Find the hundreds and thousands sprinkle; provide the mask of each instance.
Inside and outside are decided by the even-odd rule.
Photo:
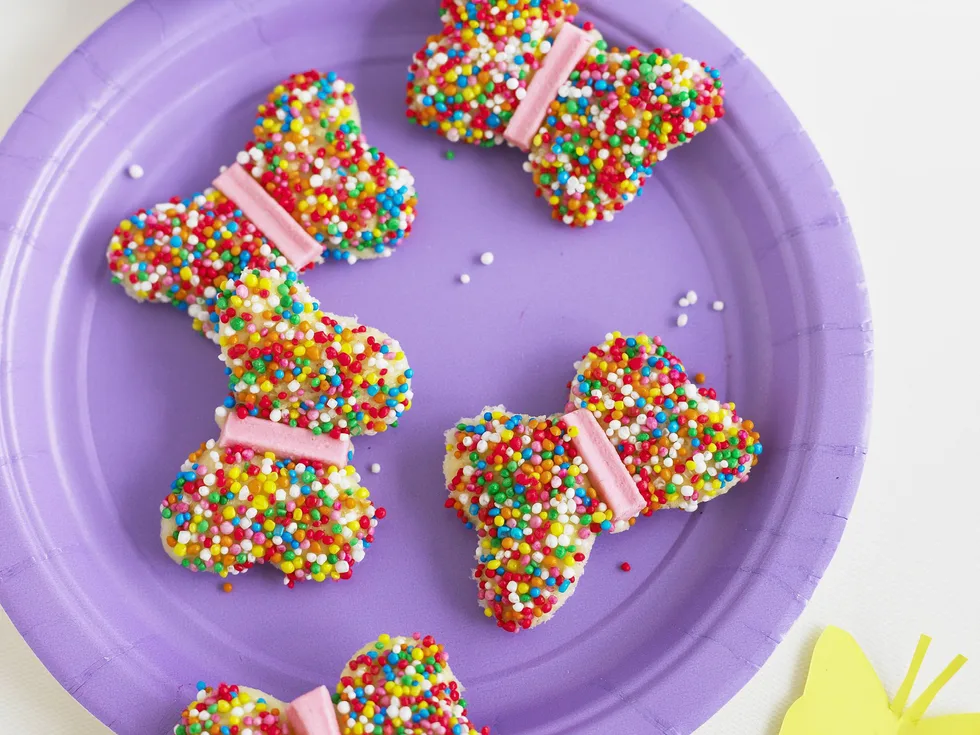
[[[452,673],[445,650],[430,636],[416,635],[410,638],[383,635],[350,658],[331,697],[337,724],[342,735],[490,735],[489,726],[478,730],[470,723],[460,683]],[[226,684],[213,688],[199,681],[196,700],[183,711],[174,735],[285,735],[290,731],[288,718],[289,704],[252,689]]]
[[[635,519],[615,524],[574,445],[575,429],[565,424],[563,414],[531,418],[496,406],[474,419],[463,420],[447,433],[447,455],[444,469],[450,494],[446,504],[478,537],[476,577],[480,605],[503,629],[514,632],[536,626],[550,618],[575,590],[598,533],[628,531]],[[588,409],[615,450],[645,501],[644,515],[669,507],[692,511],[746,479],[763,449],[752,422],[740,419],[732,403],[719,403],[714,389],[697,387],[682,365],[657,339],[645,335],[627,336],[615,332],[578,362],[565,412]]]
[[[334,700],[342,733],[346,735],[468,735],[489,735],[490,730],[487,726],[478,732],[469,721],[461,685],[450,669],[446,650],[430,636],[422,637],[416,634],[413,638],[382,636],[350,660],[341,677]]]
[[[495,618],[500,627],[512,633],[546,622],[575,588],[599,532],[628,530],[633,519],[615,529],[610,512],[589,483],[580,457],[572,444],[573,433],[558,416],[537,418],[508,413],[501,407],[488,408],[481,416],[462,421],[447,434],[446,474],[450,495],[445,504],[479,536],[474,576],[478,585],[478,600],[486,616]]]
[[[733,402],[719,402],[715,388],[697,387],[680,361],[664,347],[659,337],[652,338],[642,334],[632,337],[616,333],[609,335],[604,343],[592,348],[576,366],[577,376],[572,382],[568,410],[587,408],[594,415],[631,473],[647,504],[646,514],[666,507],[694,511],[698,505],[721,495],[745,479],[764,449],[752,421],[740,418]]]
[[[374,530],[385,511],[374,507],[354,468],[328,467],[319,462],[281,458],[244,447],[220,448],[211,440],[186,460],[161,507],[163,543],[170,556],[188,570],[212,572],[224,577],[240,574],[259,564],[269,564],[284,572],[284,582],[291,587],[298,581],[349,580],[354,565],[361,561],[372,543]]]
[[[354,319],[324,312],[293,270],[250,271],[226,288],[216,300],[214,316],[231,394],[218,412],[219,420],[231,410],[241,418],[256,417],[337,437],[379,433],[397,425],[399,417],[412,406],[411,380],[413,373],[398,342],[378,330],[358,324]]]
[[[362,132],[353,85],[340,79],[333,71],[323,76],[314,71],[292,77],[272,91],[266,104],[260,105],[254,131],[255,139],[236,157],[293,218],[324,247],[327,255],[338,260],[372,258],[388,255],[407,234],[414,216],[416,202],[413,177],[379,150],[369,145]]]
[[[186,707],[173,731],[175,735],[262,735],[286,735],[285,720],[286,704],[253,689],[222,683],[215,688],[209,687],[203,682],[198,682],[196,700]]]
[[[408,94],[408,117],[413,122],[437,132],[453,142],[459,141],[490,147],[504,143],[503,133],[520,103],[534,74],[541,66],[561,25],[574,17],[578,7],[569,3],[534,0],[512,3],[508,0],[467,2],[444,0],[442,4],[442,20],[445,26],[441,34],[430,37],[425,47],[415,54],[409,71]]]
[[[399,417],[412,406],[411,371],[398,343],[382,332],[323,311],[293,270],[248,271],[232,282],[215,298],[214,322],[231,392],[216,412],[217,423],[223,427],[232,414],[237,420],[258,419],[339,440],[352,436],[377,434],[397,425]],[[187,569],[226,575],[243,573],[257,564],[269,563],[283,571],[286,583],[347,579],[372,543],[377,520],[385,517],[384,509],[375,510],[353,467],[337,467],[298,457],[279,456],[244,446],[223,447],[210,440],[185,461],[161,507],[162,537],[166,551]]]
[[[313,71],[295,75],[273,89],[258,111],[252,139],[237,156],[237,161],[264,189],[272,206],[280,207],[323,247],[322,258],[352,262],[389,255],[411,231],[417,198],[411,174],[368,143],[361,130],[353,87],[336,76]],[[287,264],[277,249],[226,195],[212,187],[186,198],[177,197],[121,221],[106,252],[114,282],[123,285],[131,296],[139,300],[170,303],[191,313],[197,329],[208,332],[215,298],[228,279],[235,279],[247,268],[281,267]]]
[[[641,193],[647,178],[672,149],[688,142],[724,115],[724,91],[719,72],[702,62],[660,48],[648,53],[632,47],[622,50],[612,47],[595,31],[595,42],[559,90],[533,140],[525,168],[533,175],[538,195],[550,203],[555,218],[575,227],[610,219]],[[443,33],[432,37],[414,57],[408,74],[408,119],[449,139],[490,147],[504,143],[504,132],[565,23],[573,22],[578,6],[559,0],[443,0]]]

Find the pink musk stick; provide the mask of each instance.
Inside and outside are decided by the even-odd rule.
[[[572,444],[589,469],[588,478],[600,498],[612,512],[614,522],[625,521],[638,515],[644,508],[646,504],[626,467],[595,417],[588,409],[579,409],[561,418],[569,428],[574,427],[578,429],[578,435],[572,438]]]
[[[253,417],[239,418],[238,414],[232,413],[227,417],[218,442],[221,447],[244,446],[260,452],[272,452],[278,456],[299,459],[315,460],[339,468],[345,467],[348,463],[350,448],[349,438],[335,439],[325,434],[317,435],[307,429],[291,426]]]
[[[236,163],[224,171],[213,181],[213,185],[235,203],[290,263],[297,270],[301,270],[316,261],[321,255],[323,248],[312,236],[308,234],[242,166]]]
[[[560,89],[596,40],[595,35],[567,22],[561,29],[541,67],[535,74],[527,90],[526,96],[520,103],[504,132],[504,137],[507,142],[525,151],[529,150],[534,137],[539,130],[544,120],[549,106],[556,98]]]
[[[288,705],[286,715],[290,735],[340,735],[341,731],[337,721],[335,710],[326,686],[321,686],[316,689],[304,695],[293,701]]]

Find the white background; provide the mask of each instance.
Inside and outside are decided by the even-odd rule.
[[[922,678],[931,678],[957,651],[976,658],[942,693],[931,714],[980,710],[980,479],[971,468],[979,456],[977,340],[980,336],[979,138],[976,40],[980,25],[980,3],[968,0],[692,0],[693,4],[739,44],[779,88],[823,154],[849,209],[867,273],[875,324],[876,399],[871,448],[863,483],[838,553],[807,610],[761,672],[698,735],[776,735],[783,712],[801,690],[806,662],[819,630],[831,623],[852,631],[868,653],[891,692],[897,688],[921,631],[936,638]],[[0,132],[6,128],[55,66],[100,23],[124,5],[126,0],[0,0]],[[9,734],[8,723],[25,722],[21,735],[105,735],[106,730],[55,683],[0,611],[0,730]]]

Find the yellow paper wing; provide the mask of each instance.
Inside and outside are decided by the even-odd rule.
[[[899,735],[980,735],[980,714],[964,714],[960,715],[946,716],[925,719],[916,724],[912,724],[909,730],[903,729]]]
[[[792,705],[783,722],[779,735],[898,735],[898,718],[891,713],[887,694],[872,666],[852,636],[837,627],[828,627],[818,640],[811,662],[803,696]]]

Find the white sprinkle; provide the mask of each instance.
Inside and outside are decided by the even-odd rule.
[[[378,463],[374,463],[370,465],[370,470],[372,474],[379,474],[381,471],[381,465]]]
[[[688,315],[685,313],[681,313],[677,318],[676,323],[678,327],[684,327],[688,322]]]
[[[494,254],[490,251],[483,253],[480,257],[480,262],[484,265],[491,265],[494,261]]]
[[[723,311],[725,307],[725,303],[719,300],[713,302],[712,307],[713,311],[719,312]]]
[[[690,303],[687,298],[683,297],[679,299],[678,304],[679,307],[684,308],[689,307]]]
[[[686,298],[690,305],[696,305],[698,298],[697,293],[693,290],[691,290],[687,293]]]
[[[133,164],[128,167],[127,174],[133,179],[139,179],[143,177],[145,173],[143,167],[138,164]]]
[[[464,273],[464,274],[460,275],[459,278],[460,283],[464,284],[468,284],[469,283],[471,279],[469,275]]]

